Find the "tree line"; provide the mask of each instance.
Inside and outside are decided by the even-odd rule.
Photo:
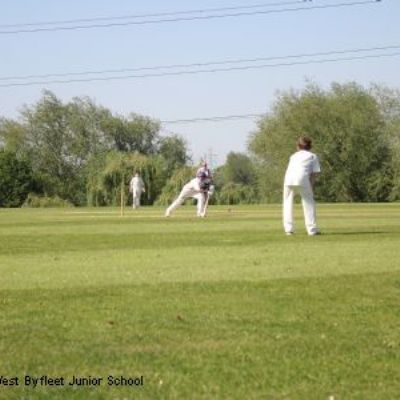
[[[178,135],[161,136],[159,121],[133,113],[126,117],[118,115],[86,98],[75,98],[65,104],[51,92],[45,91],[39,101],[32,106],[25,106],[16,119],[0,118],[0,207],[17,207],[23,205],[35,205],[35,201],[45,198],[49,204],[102,206],[119,204],[122,189],[128,202],[128,182],[134,170],[140,171],[147,188],[143,204],[166,204],[176,196],[183,184],[192,177],[195,169],[190,158],[187,143]],[[212,201],[219,204],[274,202],[281,200],[282,180],[289,156],[295,151],[294,145],[297,137],[303,133],[313,138],[314,150],[320,157],[322,173],[316,188],[316,196],[319,201],[340,202],[368,202],[395,201],[400,199],[400,91],[377,85],[366,88],[354,83],[343,84],[333,83],[327,90],[311,83],[299,91],[291,90],[277,94],[271,109],[258,120],[257,127],[248,137],[248,151],[244,153],[230,152],[224,164],[214,171],[216,191]]]

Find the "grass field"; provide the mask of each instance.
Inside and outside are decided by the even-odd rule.
[[[300,209],[296,209],[299,232],[289,238],[282,233],[280,206],[211,207],[208,219],[196,219],[194,207],[183,207],[169,219],[162,218],[163,209],[146,207],[138,211],[128,210],[122,218],[116,209],[0,210],[0,380],[0,399],[361,399],[399,399],[400,392],[400,204],[371,204],[329,205],[319,204],[318,209],[323,236],[309,237],[305,234]],[[44,377],[65,379],[64,386],[24,385],[24,376]],[[130,378],[143,377],[143,385],[107,385],[107,376]],[[102,385],[70,386],[67,382],[74,377],[103,377]],[[8,386],[4,383],[14,383],[17,376],[19,386]]]

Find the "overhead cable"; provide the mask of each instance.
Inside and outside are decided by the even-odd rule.
[[[328,9],[364,5],[378,3],[380,0],[366,0],[362,1],[354,1],[350,2],[324,5],[275,9],[275,10],[254,11],[208,15],[204,15],[185,17],[152,19],[137,21],[115,22],[100,24],[77,25],[67,26],[59,26],[38,28],[26,29],[2,30],[0,31],[0,35],[5,35],[25,33],[51,32],[58,31],[68,31],[85,29],[104,28],[128,26],[137,25],[135,26],[143,25],[165,23],[179,22],[201,20],[207,20],[221,18],[237,17],[283,13],[304,11],[322,9]]]
[[[400,49],[400,44],[395,44],[395,45],[361,48],[342,50],[335,50],[323,52],[302,53],[279,56],[259,57],[225,60],[192,63],[149,66],[131,68],[109,69],[102,70],[66,72],[62,73],[52,73],[29,75],[0,76],[0,81],[15,80],[43,79],[45,78],[77,76],[94,75],[113,73],[118,73],[135,72],[153,70],[165,70],[183,68],[191,68],[208,66],[244,63],[266,61],[283,60],[287,59],[322,56],[346,54],[351,53],[358,53],[389,50]]]
[[[394,52],[390,53],[370,54],[366,55],[331,58],[327,58],[311,60],[307,60],[264,64],[256,65],[250,65],[230,67],[200,69],[153,73],[116,76],[98,77],[49,80],[25,82],[17,82],[0,84],[0,88],[13,87],[18,87],[38,85],[61,84],[101,81],[123,80],[130,79],[139,79],[152,78],[156,77],[190,75],[202,73],[210,73],[234,71],[254,70],[257,69],[283,67],[301,65],[318,64],[369,59],[400,56],[400,52]]]
[[[266,113],[254,113],[252,114],[227,115],[223,116],[202,117],[187,119],[165,120],[161,120],[160,122],[164,124],[184,124],[188,123],[207,122],[215,122],[229,120],[256,118],[263,116]]]
[[[0,25],[0,29],[7,28],[18,28],[34,26],[53,25],[94,22],[101,21],[108,21],[130,19],[150,18],[159,17],[202,13],[211,12],[232,11],[232,10],[260,8],[291,5],[302,3],[305,0],[297,0],[293,1],[268,3],[261,3],[243,6],[213,8],[166,12],[147,14],[124,15],[120,16],[106,17],[107,16],[90,18],[65,20],[43,21],[27,23],[11,24],[6,24]]]

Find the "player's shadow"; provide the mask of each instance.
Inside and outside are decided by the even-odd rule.
[[[345,235],[349,236],[354,235],[373,235],[388,234],[393,233],[395,232],[383,231],[358,231],[346,232],[342,231],[344,232],[331,232],[323,233],[324,236],[339,235]]]

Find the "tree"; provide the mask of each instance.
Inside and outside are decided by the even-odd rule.
[[[234,152],[230,152],[227,157],[225,164],[217,168],[214,172],[214,182],[216,189],[216,195],[211,198],[211,203],[226,204],[248,204],[258,202],[258,180],[255,166],[251,158],[244,153]]]
[[[18,159],[14,153],[0,149],[0,207],[18,207],[22,205],[28,194],[34,187],[34,183],[33,174],[28,162]]]
[[[396,201],[400,200],[400,90],[396,89],[391,89],[387,87],[379,85],[373,85],[371,89],[371,93],[378,102],[381,112],[385,121],[385,133],[389,146],[391,161],[390,167],[384,177],[388,180],[390,179],[392,184],[392,189],[389,198],[392,201]],[[383,179],[379,179],[380,183]],[[380,190],[378,186],[376,190]]]
[[[371,93],[355,83],[342,85],[333,83],[329,90],[325,91],[314,85],[308,85],[304,91],[297,93],[293,91],[281,94],[278,98],[271,113],[259,121],[258,130],[250,136],[249,148],[258,161],[262,194],[266,200],[280,200],[283,177],[290,154],[294,152],[296,139],[303,133],[313,137],[315,152],[320,156],[323,172],[316,189],[317,198],[328,201],[387,201],[392,188],[391,171],[391,162],[389,145],[385,131],[385,121],[377,101]]]
[[[184,139],[177,135],[173,134],[173,135],[161,138],[159,144],[159,153],[164,159],[166,163],[167,173],[167,178],[171,177],[175,169],[180,168],[185,165],[189,160],[188,152],[187,148],[187,144]]]
[[[239,184],[241,183],[227,182],[221,189],[216,191],[216,198],[215,202],[218,204],[226,204],[230,205],[239,204],[253,204],[258,202],[258,197],[256,188],[254,186]]]
[[[46,194],[50,196],[58,195],[63,198],[71,199],[71,196],[75,191],[73,187],[75,182],[73,167],[70,162],[71,153],[70,144],[70,133],[67,126],[67,115],[62,103],[50,92],[46,92],[35,108],[30,108],[26,107],[23,112],[23,123],[25,130],[25,150],[29,156],[33,168],[36,172]]]
[[[252,161],[250,157],[245,154],[236,152],[230,152],[227,157],[226,162],[224,166],[224,178],[225,182],[230,182],[245,185],[255,185],[257,179],[254,166]]]
[[[24,150],[24,146],[26,139],[26,132],[23,125],[16,121],[10,119],[0,118],[0,146],[5,150],[13,153],[19,156],[23,156],[25,152]]]
[[[93,168],[88,178],[88,195],[91,200],[91,205],[116,205],[120,204],[121,189],[122,187],[125,203],[129,202],[128,190],[130,180],[135,172],[139,171],[145,185],[146,191],[142,204],[152,204],[161,192],[164,183],[163,172],[165,168],[162,158],[158,156],[147,156],[137,153],[129,153],[112,151],[107,153],[105,160],[93,160],[93,163],[99,168]]]
[[[129,118],[125,118],[118,116],[111,116],[103,121],[102,126],[103,130],[108,134],[113,144],[112,148],[121,152],[137,152],[146,155],[152,155],[157,154],[158,150],[159,134],[160,127],[159,123],[147,117],[132,113]]]
[[[160,123],[147,117],[132,113],[127,118],[112,114],[108,109],[97,105],[90,99],[77,97],[65,104],[51,92],[45,91],[41,99],[35,104],[23,110],[18,121],[0,119],[0,145],[18,155],[19,158],[29,159],[43,193],[48,196],[58,196],[71,202],[75,205],[107,203],[109,200],[102,198],[101,182],[95,170],[102,171],[107,162],[107,155],[114,152],[154,157],[150,162],[157,167],[156,181],[154,185],[155,191],[148,193],[147,201],[152,202],[161,190],[160,185],[170,177],[174,168],[187,160],[186,145],[183,140],[176,136],[161,138],[159,133]]]

